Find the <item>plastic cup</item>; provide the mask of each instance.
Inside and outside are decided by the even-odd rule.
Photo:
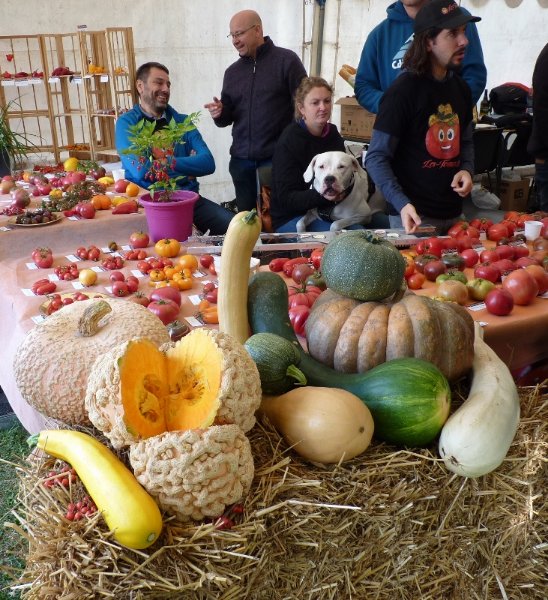
[[[113,169],[112,171],[112,175],[115,182],[117,181],[125,178],[125,169]]]
[[[531,221],[525,221],[524,225],[524,229],[525,237],[527,241],[533,241],[539,237],[543,225],[544,224],[540,221],[529,220]]]

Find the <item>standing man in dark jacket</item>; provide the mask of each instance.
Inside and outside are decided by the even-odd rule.
[[[264,36],[261,19],[255,11],[245,10],[234,15],[230,22],[230,38],[240,58],[225,71],[220,101],[216,96],[212,102],[205,105],[218,127],[233,125],[232,134],[231,157],[229,167],[236,193],[237,210],[250,210],[256,206],[257,194],[256,167],[270,164],[277,139],[285,127],[293,120],[293,95],[303,77],[307,75],[301,60],[293,51],[275,46],[269,36]]]
[[[537,193],[537,198],[540,210],[548,212],[548,43],[543,49],[537,59],[532,78],[533,92],[533,126],[528,145],[528,151],[535,159],[535,182]]]

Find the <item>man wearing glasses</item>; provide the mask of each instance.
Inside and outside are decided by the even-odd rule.
[[[237,211],[250,210],[256,206],[257,195],[256,168],[265,165],[270,165],[276,142],[283,129],[291,122],[293,115],[293,95],[303,77],[307,75],[301,60],[293,51],[275,46],[269,36],[264,36],[261,19],[255,11],[245,9],[232,17],[228,36],[239,55],[239,59],[225,70],[221,98],[214,97],[213,102],[205,104],[218,128],[233,125],[229,169],[235,187]]]

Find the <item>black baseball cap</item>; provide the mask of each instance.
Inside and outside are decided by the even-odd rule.
[[[432,28],[443,29],[455,29],[469,22],[477,22],[482,19],[465,12],[452,0],[432,0],[424,5],[417,14],[414,21],[414,33],[417,34]]]

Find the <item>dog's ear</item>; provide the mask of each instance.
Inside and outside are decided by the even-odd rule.
[[[359,177],[363,179],[367,179],[367,174],[365,170],[362,167],[356,158],[352,156],[351,158],[352,160],[352,165],[354,173]]]
[[[312,181],[314,177],[314,168],[316,161],[317,156],[314,156],[307,168],[303,176],[304,181],[308,183]]]

